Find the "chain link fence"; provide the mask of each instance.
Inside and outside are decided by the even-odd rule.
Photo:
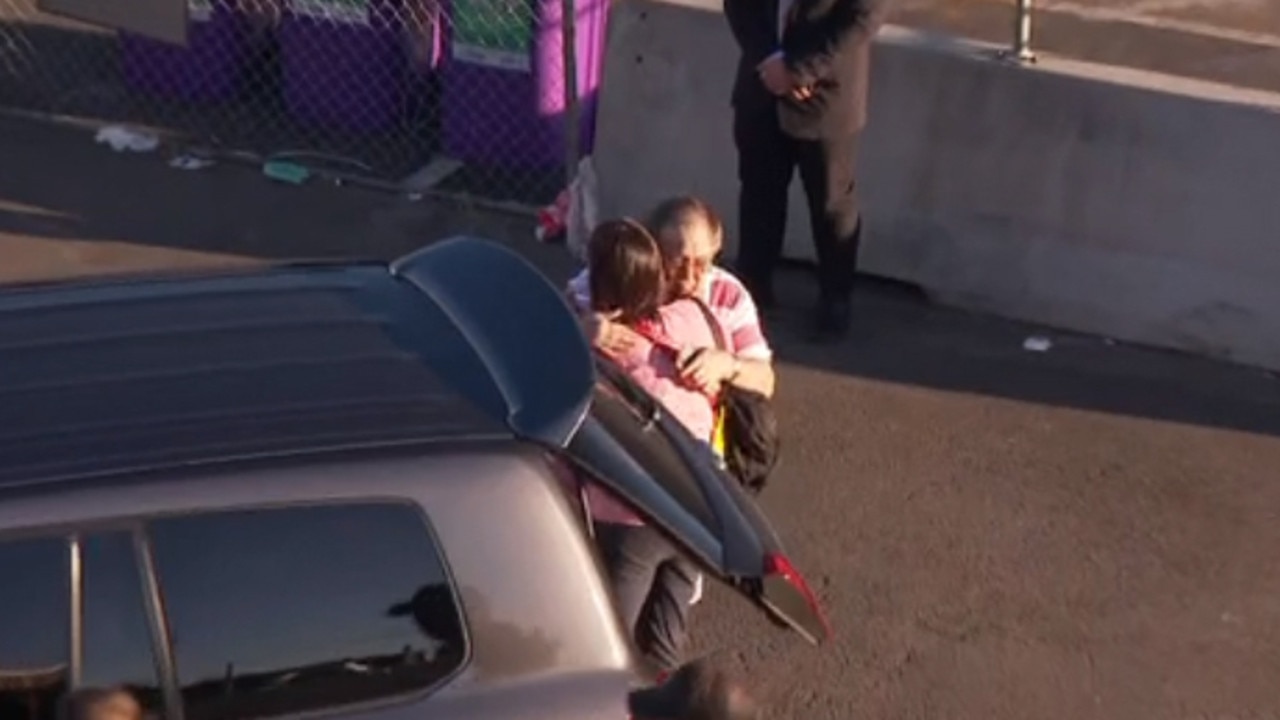
[[[34,0],[0,0],[0,106],[39,113],[150,127],[206,152],[329,169],[409,188],[532,205],[547,203],[565,185],[566,169],[591,145],[596,95],[603,61],[607,0],[199,0],[190,4],[186,46],[73,21],[41,11]]]

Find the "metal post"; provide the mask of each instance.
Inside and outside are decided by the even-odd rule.
[[[1031,49],[1032,22],[1033,8],[1033,0],[1017,0],[1017,25],[1015,31],[1015,38],[1014,51],[1016,59],[1021,62],[1035,62],[1035,55]]]
[[[81,538],[73,534],[68,545],[69,561],[69,576],[71,584],[69,638],[71,644],[69,656],[70,672],[69,682],[72,690],[79,689],[82,683],[83,665],[83,559]]]
[[[580,154],[581,124],[577,82],[576,43],[577,0],[561,0],[562,52],[562,61],[564,77],[565,125],[565,183],[566,187],[574,181]]]
[[[1036,56],[1031,48],[1032,28],[1033,0],[1015,0],[1016,11],[1015,16],[1013,45],[1011,49],[1000,53],[1002,59],[1011,60],[1021,63],[1032,63],[1036,62]]]

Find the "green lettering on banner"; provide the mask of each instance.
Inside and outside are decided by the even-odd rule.
[[[290,6],[295,13],[321,19],[351,23],[368,24],[369,14],[368,0],[290,0]]]
[[[532,44],[533,22],[531,4],[526,0],[453,0],[453,55],[457,61],[501,69],[527,72],[531,71],[530,49]]]

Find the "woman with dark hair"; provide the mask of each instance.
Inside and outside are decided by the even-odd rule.
[[[705,388],[698,387],[684,378],[680,370],[681,361],[692,351],[714,345],[717,329],[695,299],[683,298],[669,299],[666,265],[658,243],[643,225],[629,219],[603,222],[593,233],[587,248],[591,307],[592,311],[632,330],[639,340],[626,349],[603,349],[611,358],[638,383],[658,399],[699,439],[710,441],[715,422],[713,399]]]
[[[603,222],[593,233],[587,248],[591,311],[633,331],[637,340],[623,349],[602,350],[626,373],[653,396],[696,437],[709,444],[715,427],[715,399],[683,378],[679,367],[691,351],[714,345],[717,330],[696,299],[680,298],[669,301],[663,255],[656,240],[643,226],[631,219]],[[621,617],[645,657],[661,671],[674,670],[682,662],[687,633],[688,609],[696,594],[697,571],[663,535],[646,525],[628,508],[593,482],[586,485],[586,498]]]

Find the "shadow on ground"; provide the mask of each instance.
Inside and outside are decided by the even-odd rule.
[[[857,292],[855,336],[838,351],[804,342],[808,272],[793,268],[785,272],[784,298],[790,300],[769,332],[786,361],[837,372],[901,383],[1194,424],[1280,435],[1280,383],[1271,372],[1176,353],[1123,344],[1099,337],[1083,335],[931,305],[918,291],[875,278],[865,278]],[[1030,337],[1046,337],[1052,345],[1046,353],[1026,350],[1023,343]]]
[[[0,238],[0,283],[69,276],[308,258],[389,258],[454,234],[478,234],[516,246],[553,279],[563,280],[573,267],[562,251],[532,242],[532,220],[468,206],[316,184],[295,187],[273,184],[251,167],[222,165],[195,172],[169,168],[163,153],[119,154],[94,144],[91,132],[32,121],[0,118]],[[784,308],[768,327],[784,362],[899,383],[1280,436],[1280,383],[1263,371],[1124,345],[934,306],[902,288],[868,278],[858,291],[856,336],[843,347],[817,347],[803,341],[804,309],[811,293],[805,270],[786,269],[780,286]],[[1026,352],[1022,342],[1033,333],[1047,335],[1055,343],[1047,353]]]

